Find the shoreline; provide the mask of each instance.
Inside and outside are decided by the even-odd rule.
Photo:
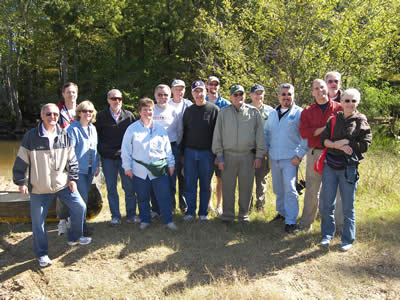
[[[13,183],[12,179],[4,176],[0,176],[0,191],[18,191],[18,186]]]

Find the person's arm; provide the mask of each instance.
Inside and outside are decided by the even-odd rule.
[[[358,136],[353,140],[350,140],[349,145],[356,153],[362,153],[366,152],[371,144],[372,140],[372,131],[370,126],[365,116],[359,121],[361,122],[360,127],[360,132]]]
[[[214,130],[212,144],[212,151],[216,156],[218,162],[218,166],[220,170],[223,170],[224,168],[223,145],[222,147],[222,128],[223,118],[221,113],[219,113],[217,118],[216,123]]]
[[[16,159],[14,163],[12,171],[13,173],[13,182],[19,186],[19,190],[22,194],[27,195],[28,193],[28,186],[27,188],[28,181],[26,176],[26,172],[30,164],[28,145],[27,146],[28,140],[28,133],[26,133],[22,141],[17,154]]]
[[[124,170],[126,175],[131,178],[133,177],[132,167],[133,153],[134,149],[133,148],[133,142],[134,136],[133,132],[132,125],[130,125],[125,132],[122,142],[121,147],[121,155],[122,167]]]
[[[164,150],[166,154],[166,160],[168,167],[169,175],[172,176],[174,172],[175,168],[175,161],[173,153],[171,147],[170,142],[168,138],[168,135],[165,135],[165,143]]]

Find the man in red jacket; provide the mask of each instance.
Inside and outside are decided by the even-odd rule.
[[[315,99],[314,103],[306,107],[301,114],[299,130],[303,139],[308,139],[308,148],[306,166],[306,182],[307,186],[304,201],[303,211],[298,230],[311,230],[312,224],[316,217],[318,205],[319,194],[321,183],[321,175],[314,170],[314,166],[315,162],[319,157],[324,147],[320,143],[320,135],[325,128],[328,120],[337,114],[337,112],[343,110],[340,104],[329,99],[327,86],[324,80],[320,79],[315,79],[312,84],[312,95]]]

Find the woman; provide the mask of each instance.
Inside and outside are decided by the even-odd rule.
[[[77,182],[77,188],[82,198],[87,206],[88,200],[88,196],[93,177],[98,175],[99,171],[99,156],[97,150],[97,132],[95,127],[92,123],[96,121],[96,111],[92,102],[85,100],[78,105],[76,109],[75,120],[68,128],[67,131],[74,147],[79,166],[79,178]],[[85,220],[83,227],[84,234],[89,236],[89,234]]]
[[[170,188],[167,171],[171,177],[174,172],[174,160],[167,132],[162,126],[153,123],[154,102],[148,98],[144,98],[139,100],[139,111],[140,119],[129,126],[126,131],[123,138],[121,150],[122,165],[126,175],[130,177],[133,181],[138,199],[140,219],[141,219],[140,229],[145,229],[150,225],[151,217],[149,204],[151,192],[153,190],[157,202],[160,208],[163,221],[169,229],[174,230],[178,229],[172,220],[172,210]]]
[[[336,191],[338,184],[342,201],[344,220],[344,225],[342,235],[341,251],[346,251],[350,250],[355,239],[355,210],[354,205],[356,188],[358,181],[358,164],[363,158],[362,153],[366,152],[371,143],[372,137],[371,129],[365,116],[357,111],[356,109],[360,101],[360,94],[358,90],[354,89],[347,89],[341,97],[341,104],[343,108],[343,112],[338,112],[335,119],[328,121],[327,125],[321,136],[321,144],[328,148],[326,155],[326,162],[323,169],[322,178],[322,186],[320,196],[321,232],[322,234],[321,246],[328,246],[335,233],[335,223],[334,216]],[[332,125],[334,126],[333,131],[331,136]]]

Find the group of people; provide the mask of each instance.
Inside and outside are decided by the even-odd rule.
[[[57,104],[48,103],[42,107],[40,124],[24,135],[13,169],[13,178],[22,194],[31,194],[31,212],[34,252],[42,268],[50,264],[45,224],[48,208],[56,195],[59,234],[67,233],[68,245],[88,245],[91,241],[91,232],[85,221],[89,190],[94,176],[100,173],[100,161],[105,180],[111,216],[110,224],[114,226],[121,224],[121,215],[117,188],[118,174],[125,194],[126,223],[139,223],[142,230],[146,229],[154,218],[160,217],[168,229],[177,230],[172,213],[178,206],[184,215],[183,222],[192,222],[197,216],[202,223],[208,221],[208,210],[215,210],[211,202],[212,176],[216,176],[216,211],[224,222],[229,224],[235,220],[235,190],[238,181],[238,221],[249,224],[249,212],[252,207],[262,211],[265,205],[266,177],[271,169],[277,214],[274,220],[284,220],[286,233],[310,230],[317,213],[318,203],[321,216],[322,246],[328,246],[336,231],[334,212],[341,211],[336,222],[342,234],[341,250],[348,251],[355,239],[355,223],[354,202],[358,176],[357,167],[371,142],[371,130],[365,117],[356,110],[361,95],[355,88],[341,92],[341,75],[330,71],[323,80],[317,79],[312,82],[312,92],[315,102],[303,109],[295,104],[294,87],[288,83],[281,84],[278,89],[279,106],[273,108],[264,103],[265,89],[258,83],[250,89],[251,104],[245,104],[246,94],[243,86],[236,84],[230,88],[230,102],[219,94],[220,80],[211,75],[206,82],[195,80],[191,86],[193,102],[184,98],[186,85],[181,79],[174,80],[171,85],[159,84],[154,91],[155,104],[151,98],[140,98],[138,108],[139,120],[129,111],[122,107],[123,99],[121,91],[112,88],[107,94],[108,107],[97,114],[93,103],[86,100],[77,105],[78,87],[75,83],[66,83],[62,90],[63,101]],[[307,154],[306,179],[307,185],[302,216],[298,225],[297,220],[299,211],[298,196],[296,189],[298,166]],[[321,155],[325,155],[322,174],[314,168]],[[252,196],[254,179],[256,183],[255,200]]]

